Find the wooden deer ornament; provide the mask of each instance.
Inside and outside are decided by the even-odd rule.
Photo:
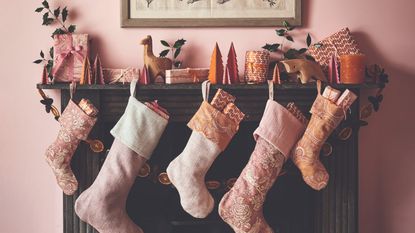
[[[153,52],[152,42],[152,38],[149,34],[147,37],[142,40],[140,44],[144,45],[144,63],[145,65],[148,69],[150,75],[151,81],[153,84],[157,79],[157,83],[160,77],[162,78],[164,83],[164,81],[166,76],[164,71],[171,69],[172,67],[172,62],[170,59],[166,58],[160,58],[155,56]]]
[[[319,64],[305,59],[293,59],[289,60],[286,60],[280,61],[284,66],[288,74],[297,73],[302,84],[306,83],[311,82],[315,80],[320,80],[326,82],[327,82],[326,78]]]

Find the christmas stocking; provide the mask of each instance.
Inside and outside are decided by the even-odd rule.
[[[256,141],[256,145],[248,163],[230,191],[224,195],[219,205],[219,214],[223,220],[231,226],[236,233],[272,233],[273,231],[266,222],[263,216],[263,206],[268,190],[272,187],[278,176],[284,163],[288,158],[292,148],[301,136],[305,128],[298,118],[285,108],[273,100],[268,100],[265,111],[259,126],[254,133],[254,137]]]
[[[142,233],[142,231],[128,216],[126,210],[126,202],[128,194],[142,166],[150,157],[167,125],[168,120],[163,117],[140,102],[133,96],[135,92],[136,80],[131,83],[132,90],[130,98],[124,114],[112,130],[111,133],[115,138],[108,155],[96,179],[89,189],[82,193],[75,203],[75,211],[82,220],[90,224],[101,233]]]
[[[324,166],[319,159],[320,151],[322,146],[333,131],[340,123],[344,119],[345,111],[343,107],[336,104],[321,95],[321,82],[317,82],[318,95],[310,111],[312,115],[304,134],[295,147],[292,157],[294,164],[298,167],[302,174],[304,181],[311,187],[316,190],[320,190],[326,186],[329,180],[329,176]]]
[[[59,119],[61,127],[56,140],[48,148],[45,155],[45,158],[49,165],[52,169],[56,177],[57,183],[66,195],[73,195],[78,188],[78,183],[75,176],[72,171],[70,163],[73,155],[81,140],[86,140],[96,121],[96,118],[87,114],[76,104],[71,99]]]
[[[167,173],[170,180],[179,192],[181,204],[185,211],[194,217],[199,218],[205,218],[208,214],[212,212],[214,205],[214,201],[205,184],[205,175],[218,155],[225,149],[239,128],[239,122],[234,122],[229,115],[225,114],[207,102],[206,94],[208,91],[204,93],[204,100],[199,109],[188,124],[193,131],[187,144],[183,152],[170,163],[167,169]]]

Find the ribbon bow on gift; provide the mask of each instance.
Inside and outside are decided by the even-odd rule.
[[[69,57],[73,56],[81,61],[83,61],[84,57],[82,53],[83,47],[81,46],[72,46],[61,52],[63,53],[58,54],[58,58],[56,59],[57,63],[53,68],[52,70],[52,74],[54,77],[64,63],[64,61],[68,59]],[[73,74],[73,69],[69,69],[69,74],[72,78]]]

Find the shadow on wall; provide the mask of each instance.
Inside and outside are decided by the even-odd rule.
[[[354,32],[353,34],[369,58],[373,59],[368,64],[376,63],[382,65],[389,75],[389,83],[384,92],[385,98],[378,113],[374,113],[370,119],[368,128],[362,128],[361,133],[362,138],[360,160],[360,207],[366,211],[360,213],[361,227],[361,232],[369,232],[374,226],[364,226],[365,219],[374,219],[369,215],[376,216],[378,232],[403,232],[400,226],[403,221],[407,224],[415,224],[411,218],[413,206],[408,206],[407,203],[413,203],[415,195],[415,185],[409,185],[406,178],[413,177],[413,172],[415,168],[414,156],[415,146],[414,140],[415,124],[413,120],[415,116],[415,110],[414,106],[415,96],[413,89],[415,85],[415,69],[406,69],[399,65],[399,61],[391,60],[386,54],[381,54],[369,36],[363,32]],[[367,99],[361,99],[362,103],[367,103]]]

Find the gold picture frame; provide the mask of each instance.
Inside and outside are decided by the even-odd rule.
[[[174,1],[178,1],[177,4],[192,4],[196,2],[200,4],[205,0],[162,0],[165,2],[155,2],[156,0],[121,0],[121,27],[126,28],[132,27],[153,28],[182,27],[267,27],[282,26],[283,22],[285,21],[294,26],[300,26],[302,23],[302,13],[301,0],[256,0],[269,4],[271,8],[276,7],[272,4],[278,2],[288,5],[289,9],[283,9],[289,12],[289,16],[273,17],[266,16],[273,14],[272,9],[264,9],[261,8],[255,9],[250,8],[242,9],[240,13],[232,8],[220,9],[216,7],[218,17],[214,16],[207,17],[203,17],[203,11],[212,12],[212,1],[215,4],[220,4],[226,7],[225,3],[228,4],[239,4],[230,2],[239,0],[210,0],[206,0],[210,5],[211,9],[207,10],[203,8],[195,10],[189,10],[183,11],[177,18],[175,15],[175,9],[157,8],[156,3],[166,5]],[[244,16],[245,12],[255,12],[259,17],[239,17],[239,15]],[[196,14],[200,11],[199,17],[193,17],[192,14]],[[252,4],[255,0],[249,0],[250,2],[245,4]],[[142,6],[144,1],[148,8]],[[238,15],[235,17],[227,17],[230,15]],[[230,13],[225,17],[220,16]],[[264,14],[260,13],[263,10]],[[155,15],[158,17],[151,17]],[[150,11],[156,11],[156,13]],[[143,17],[139,16],[147,15]]]

